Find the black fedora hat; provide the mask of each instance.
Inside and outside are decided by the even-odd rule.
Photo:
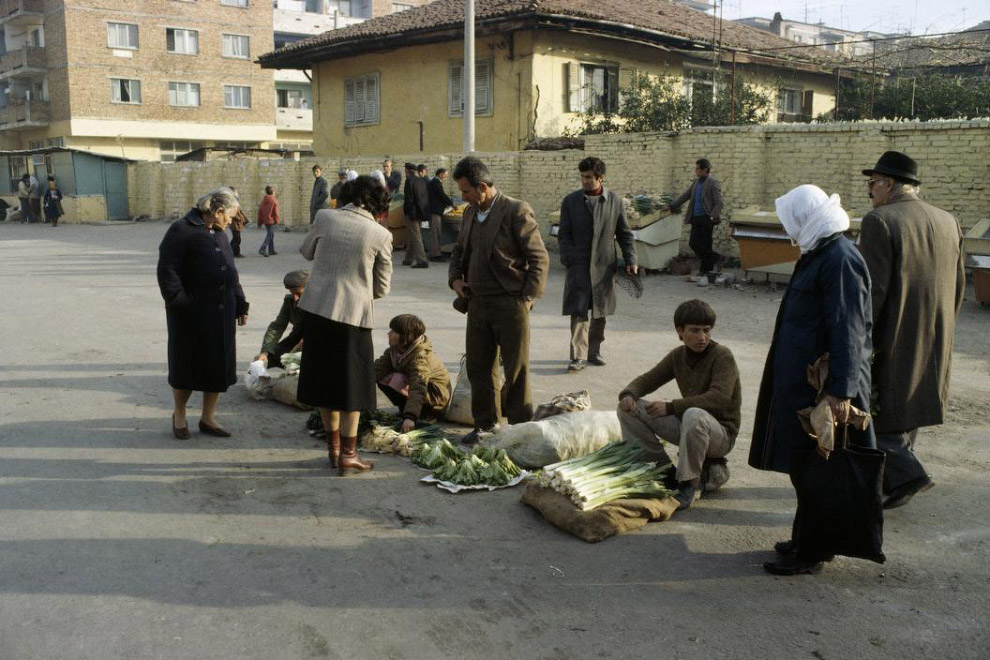
[[[913,184],[920,184],[918,177],[918,167],[917,162],[905,154],[895,151],[887,151],[880,156],[874,168],[861,170],[863,174],[867,176],[877,173],[885,175],[898,180]]]

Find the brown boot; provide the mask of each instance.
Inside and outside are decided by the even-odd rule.
[[[339,429],[327,433],[328,451],[329,458],[332,468],[338,468],[341,449],[341,442]]]
[[[341,436],[341,450],[339,458],[339,469],[341,477],[371,470],[374,464],[371,462],[362,462],[357,452],[357,437],[351,437]]]

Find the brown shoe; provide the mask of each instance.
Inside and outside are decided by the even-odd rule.
[[[202,433],[216,437],[227,438],[231,437],[230,433],[221,427],[217,426],[211,426],[200,420],[199,425],[199,429]]]
[[[328,452],[332,468],[339,468],[341,449],[341,440],[339,430],[327,432]]]
[[[339,470],[340,476],[346,476],[363,472],[370,471],[375,464],[371,462],[362,462],[357,452],[357,437],[351,437],[341,436],[341,449],[339,457]]]
[[[173,412],[172,419],[172,432],[175,438],[179,440],[186,440],[191,438],[191,434],[188,427],[188,423],[185,427],[180,428],[175,425],[175,416]]]

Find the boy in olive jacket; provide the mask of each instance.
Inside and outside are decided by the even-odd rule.
[[[661,439],[679,447],[676,471],[678,510],[687,509],[700,494],[700,490],[715,491],[728,480],[728,468],[724,458],[732,448],[739,429],[741,413],[741,385],[737,366],[730,350],[710,339],[716,316],[714,310],[703,300],[691,300],[680,304],[674,313],[674,323],[678,336],[684,345],[676,348],[651,370],[635,379],[620,393],[618,414],[624,440],[638,443],[649,453],[666,458]],[[641,398],[671,381],[676,379],[681,395],[679,399],[647,401]],[[708,478],[702,483],[704,472]]]

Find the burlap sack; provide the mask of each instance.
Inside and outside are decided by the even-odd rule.
[[[297,398],[298,374],[283,377],[275,382],[272,388],[271,393],[272,398],[284,404],[296,407],[303,410],[312,410],[312,407],[299,402]]]
[[[539,511],[547,521],[562,530],[590,543],[598,542],[620,533],[635,530],[651,522],[660,522],[670,519],[678,504],[672,496],[662,499],[628,499],[616,500],[589,511],[580,511],[569,498],[549,488],[541,486],[535,481],[530,481],[520,501]]]

